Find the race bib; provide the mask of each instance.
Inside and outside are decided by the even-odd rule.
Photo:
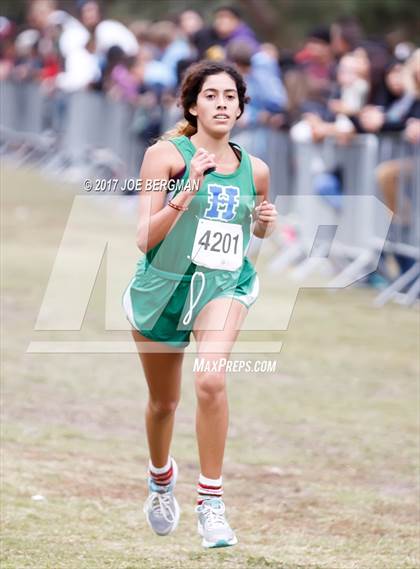
[[[237,270],[243,264],[243,233],[241,225],[206,219],[201,218],[198,223],[193,246],[192,256],[192,260],[196,265],[208,268],[232,271]]]

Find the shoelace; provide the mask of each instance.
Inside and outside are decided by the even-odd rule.
[[[220,502],[218,506],[214,507],[212,504],[206,503],[202,504],[201,511],[205,518],[205,524],[208,529],[213,529],[219,527],[226,527],[227,523],[224,516],[225,510],[224,502]]]
[[[175,519],[175,512],[171,508],[172,502],[170,493],[166,493],[152,492],[146,500],[145,509],[152,508],[152,512],[158,517],[163,517],[168,523],[172,523]],[[169,516],[166,514],[169,513]]]

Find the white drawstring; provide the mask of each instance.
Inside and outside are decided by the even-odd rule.
[[[184,315],[183,324],[188,325],[192,318],[193,310],[198,303],[204,289],[205,285],[205,277],[204,273],[198,271],[193,274],[190,285],[190,304],[188,312]],[[197,296],[197,298],[193,300],[194,284],[195,277],[199,275],[202,277],[201,288]]]

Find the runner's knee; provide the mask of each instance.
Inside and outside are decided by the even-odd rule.
[[[162,400],[149,399],[149,408],[153,415],[158,418],[164,418],[171,415],[175,412],[178,405],[179,401],[178,399],[174,399]]]
[[[211,403],[213,401],[217,400],[220,396],[224,395],[226,383],[225,380],[225,373],[222,371],[208,371],[204,372],[196,372],[196,392],[198,400],[201,402]]]

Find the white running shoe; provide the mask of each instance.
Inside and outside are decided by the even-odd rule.
[[[198,532],[202,538],[202,543],[203,547],[208,548],[225,547],[237,544],[237,538],[225,518],[225,506],[222,498],[208,498],[203,501],[201,505],[197,505],[195,510],[198,515]]]
[[[178,472],[178,468],[174,459],[172,458],[173,477],[170,483],[165,486],[160,486],[155,483],[150,476],[148,477],[149,495],[144,505],[143,509],[148,523],[151,528],[157,535],[164,536],[168,535],[174,531],[178,524],[180,516],[180,507],[174,495],[174,488],[176,483]]]

